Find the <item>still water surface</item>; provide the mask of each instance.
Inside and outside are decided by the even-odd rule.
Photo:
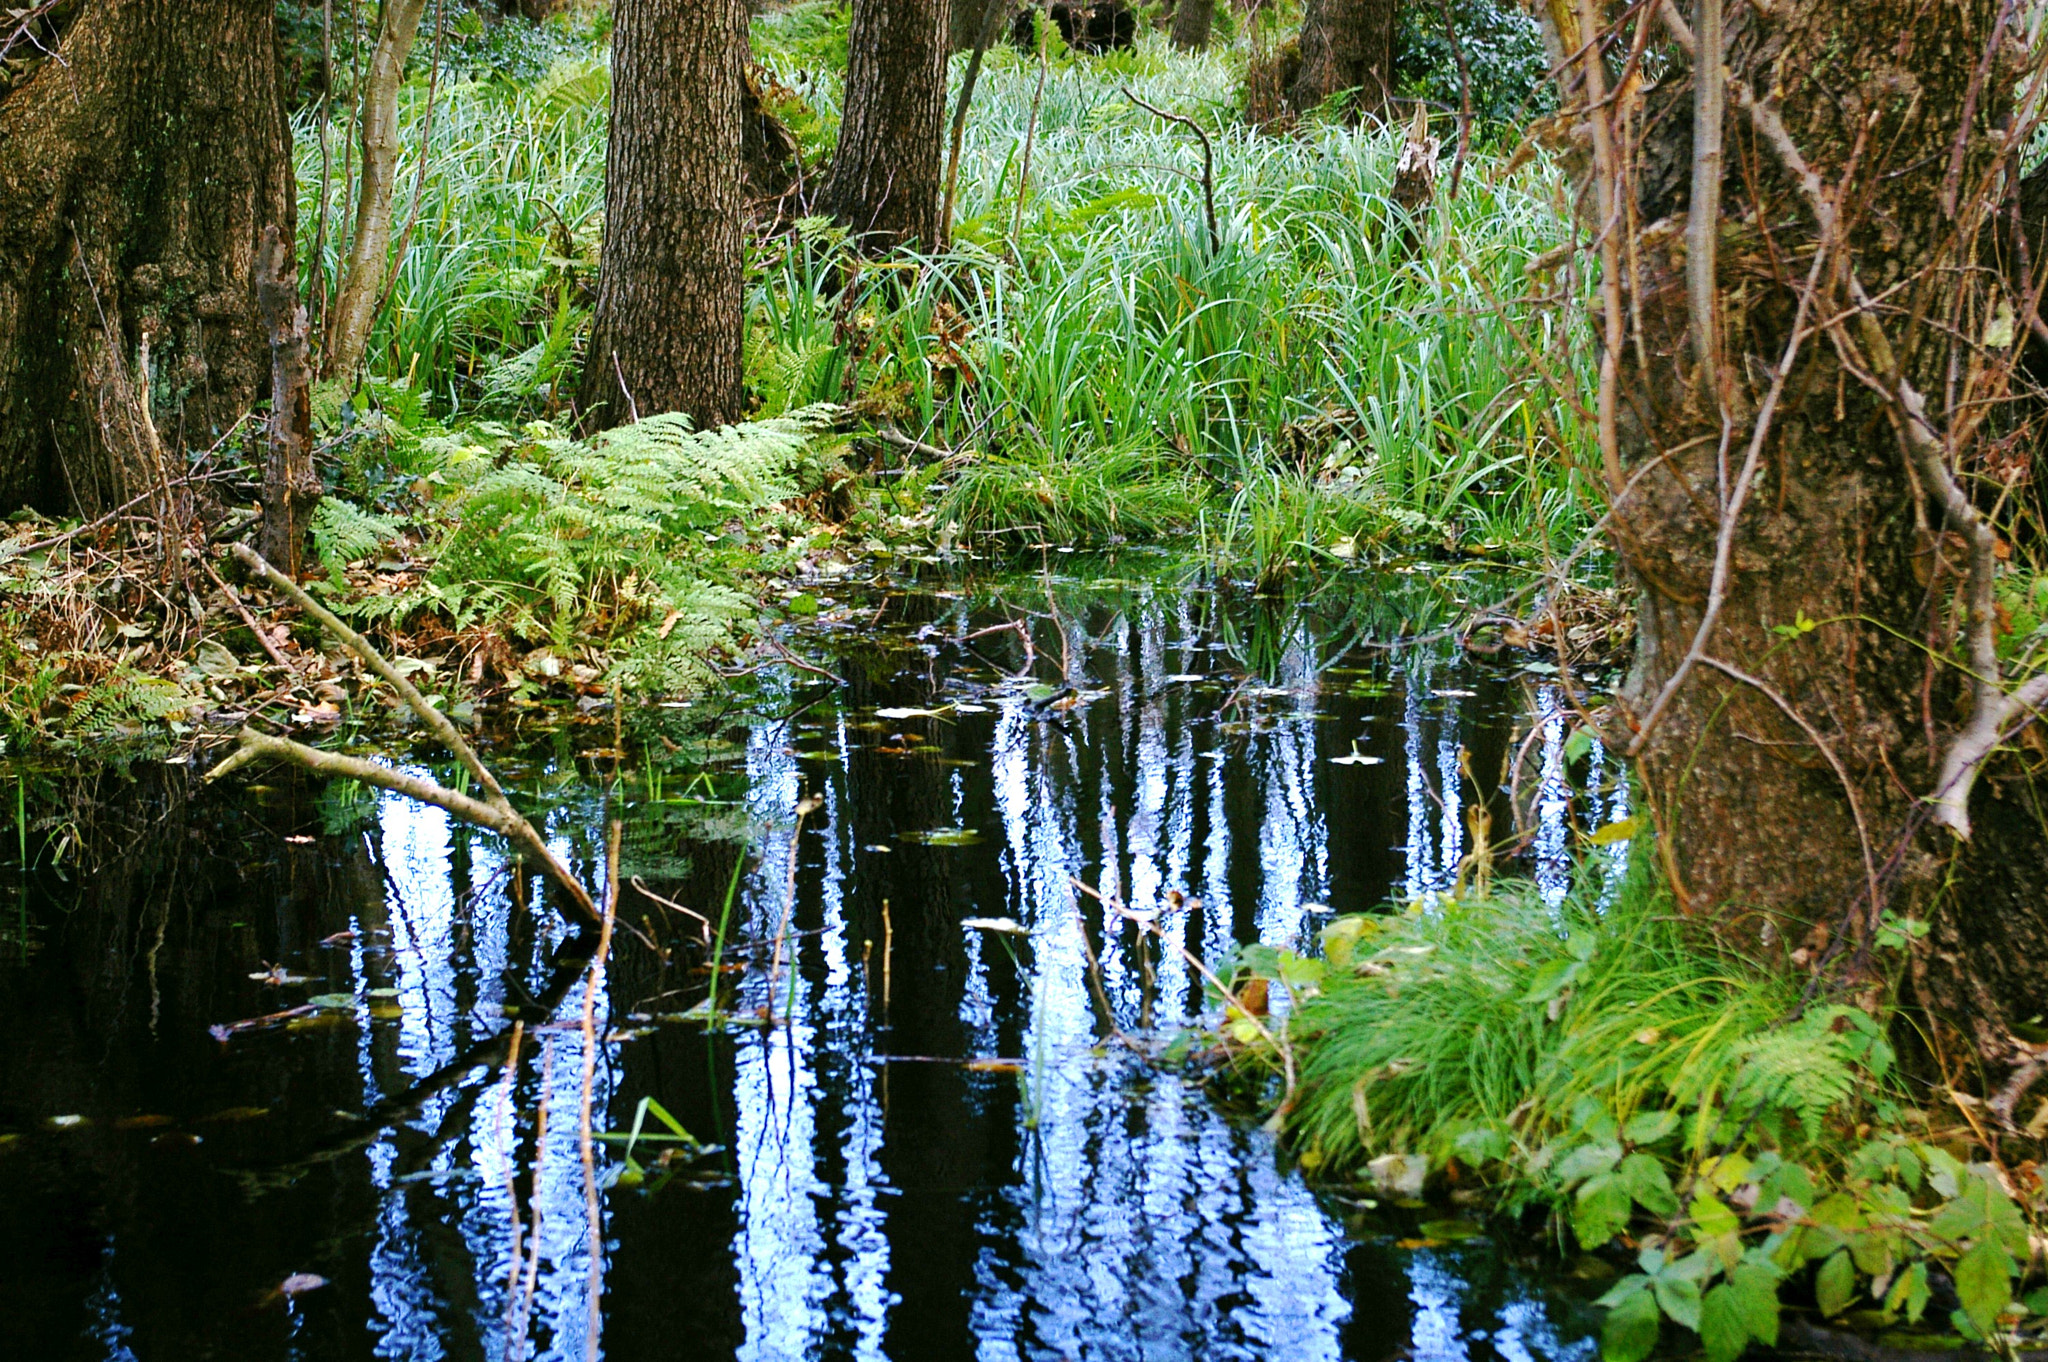
[[[623,928],[608,965],[586,980],[589,948],[499,842],[409,801],[285,778],[204,790],[180,767],[58,784],[42,821],[77,836],[71,867],[22,878],[0,952],[0,1356],[29,1358],[1288,1359],[1585,1362],[1586,1310],[1546,1264],[1486,1239],[1418,1243],[1413,1218],[1315,1193],[1253,1121],[1212,1101],[1196,1072],[1143,1061],[1207,1009],[1196,973],[1074,890],[1076,878],[1149,913],[1196,957],[1255,940],[1310,950],[1327,915],[1448,891],[1469,851],[1459,753],[1485,773],[1520,751],[1536,875],[1561,894],[1567,797],[1557,697],[1541,682],[1466,669],[1449,649],[1351,649],[1357,626],[1157,583],[1071,580],[1046,588],[879,593],[825,612],[798,645],[845,683],[776,667],[717,697],[619,722],[603,711],[491,753],[572,864],[600,880],[608,819],[623,822]],[[597,1132],[627,1131],[648,1097],[715,1152],[656,1163],[665,1145],[612,1142],[581,1138],[585,1083]],[[704,928],[633,887],[717,920],[731,887],[723,1006],[749,1023],[707,1027]],[[322,1010],[215,1040],[209,1028],[306,1004]],[[963,927],[967,918],[1014,918],[1028,937]],[[282,1295],[296,1273],[323,1283]]]

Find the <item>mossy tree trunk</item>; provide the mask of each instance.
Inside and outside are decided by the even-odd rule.
[[[295,208],[290,147],[271,0],[84,0],[64,27],[40,35],[52,53],[0,91],[0,508],[27,505],[96,515],[183,473],[181,450],[214,442],[246,412],[270,375],[270,357],[253,287],[256,253],[265,226],[277,226],[290,240]]]
[[[1174,13],[1170,36],[1172,44],[1178,49],[1185,51],[1201,50],[1207,46],[1212,30],[1215,0],[1178,0]]]
[[[1348,108],[1356,114],[1383,115],[1395,89],[1394,50],[1400,0],[1306,0],[1300,39],[1301,64],[1287,95],[1288,106],[1298,113],[1311,111],[1337,95],[1349,91]]]
[[[1614,507],[1612,537],[1636,597],[1641,639],[1611,737],[1634,749],[1680,904],[1741,948],[1825,974],[1853,995],[1876,977],[1871,951],[1883,908],[1934,920],[1932,944],[1917,964],[1923,999],[1996,1073],[2029,1059],[2011,1027],[2048,1007],[2040,970],[2012,970],[2007,957],[2048,952],[2048,897],[2039,892],[2043,820],[2023,782],[1983,781],[1974,803],[2008,801],[1985,845],[1955,855],[1969,822],[1944,813],[1936,796],[1955,787],[1944,767],[1973,724],[2006,699],[1975,650],[1991,636],[1971,593],[1990,584],[1992,538],[1970,508],[1971,452],[1983,411],[2000,403],[2018,348],[1988,323],[2017,298],[1983,260],[2018,166],[2001,164],[1999,131],[2024,56],[1999,22],[2000,0],[1794,0],[1761,10],[1727,2],[1725,81],[1665,80],[1633,116],[1643,138],[1626,181],[1619,174],[1627,140],[1596,123],[1580,151],[1590,222],[1617,221],[1603,268],[1601,450]],[[1599,84],[1622,66],[1634,18],[1615,34],[1606,67],[1580,66],[1574,98],[1609,108]],[[1547,0],[1555,51],[1582,51],[1581,6]],[[1719,22],[1720,0],[1693,0],[1682,9],[1704,34]],[[1635,192],[1632,216],[1610,208],[1623,181]],[[2015,857],[2038,892],[2014,897]],[[1697,45],[1701,35],[1671,23],[1672,37]]]
[[[941,209],[947,52],[950,45],[947,0],[852,0],[844,112],[830,174],[820,196],[821,210],[843,223],[868,249],[885,248],[914,241],[930,246],[945,240]]]
[[[746,10],[741,0],[615,0],[613,82],[603,252],[595,315],[582,378],[581,404],[590,421],[607,427],[661,412],[686,411],[700,428],[728,423],[741,414],[743,313],[742,88],[746,47]]]

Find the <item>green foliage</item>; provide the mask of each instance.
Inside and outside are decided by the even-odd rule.
[[[1463,55],[1474,115],[1492,124],[1514,124],[1553,107],[1555,95],[1548,77],[1548,64],[1534,20],[1513,0],[1462,0],[1456,5],[1441,7],[1429,4],[1404,5],[1396,38],[1395,70],[1404,73],[1402,94],[1424,99],[1447,110],[1460,110],[1463,94],[1458,63],[1444,29],[1446,10],[1456,27],[1457,44]]]
[[[718,430],[694,431],[682,414],[659,415],[579,442],[538,421],[516,434],[501,427],[477,427],[467,434],[489,445],[440,436],[419,440],[413,459],[440,493],[425,516],[430,528],[422,556],[433,565],[415,585],[391,594],[353,594],[337,600],[338,612],[399,624],[424,610],[458,631],[486,624],[525,646],[548,643],[560,654],[578,642],[593,642],[611,658],[607,679],[632,689],[675,691],[702,678],[702,660],[752,608],[751,597],[735,589],[732,572],[714,548],[736,519],[743,539],[748,518],[820,485],[837,461],[822,437],[840,416],[836,408],[820,406]],[[344,564],[360,547],[383,542],[397,525],[329,501],[315,522],[323,560]]]
[[[332,582],[339,586],[345,584],[347,565],[374,553],[400,535],[402,527],[396,520],[366,511],[344,500],[330,496],[322,498],[312,518],[311,529],[315,553]]]
[[[163,723],[181,718],[196,702],[196,697],[182,685],[122,665],[74,698],[65,727],[66,737],[77,741],[94,742],[131,739],[146,733],[160,732]]]
[[[1731,1362],[1753,1343],[1775,1344],[1782,1296],[1809,1299],[1822,1315],[1921,1324],[1939,1273],[1951,1281],[1962,1306],[1947,1323],[1970,1338],[1994,1338],[2022,1316],[2014,1301],[2028,1258],[2032,1215],[1992,1164],[1964,1164],[1937,1140],[1883,1132],[1911,1114],[1884,1019],[1845,1004],[1803,1007],[1793,979],[1698,946],[1661,899],[1630,882],[1604,914],[1573,901],[1554,911],[1518,887],[1496,898],[1416,907],[1396,916],[1340,919],[1323,933],[1327,967],[1300,1002],[1289,1032],[1302,1080],[1290,1119],[1306,1164],[1330,1171],[1357,1168],[1383,1152],[1424,1156],[1433,1170],[1455,1163],[1493,1190],[1504,1210],[1542,1209],[1587,1252],[1629,1244],[1639,1267],[1602,1297],[1607,1362],[1638,1362],[1656,1348],[1666,1321],[1696,1334],[1712,1362]]]

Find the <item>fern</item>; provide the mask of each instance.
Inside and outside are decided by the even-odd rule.
[[[122,667],[86,691],[72,706],[66,728],[68,737],[88,741],[130,737],[190,710],[196,698],[179,684]]]
[[[1847,1016],[1856,1009],[1832,1007],[1806,1014],[1798,1023],[1745,1040],[1735,1050],[1741,1061],[1732,1095],[1732,1108],[1742,1112],[1778,1110],[1795,1115],[1809,1143],[1819,1138],[1826,1118],[1854,1095],[1858,1083],[1856,1042],[1869,1039]]]
[[[670,692],[703,679],[703,658],[751,612],[751,598],[718,581],[704,533],[804,493],[823,481],[835,459],[820,437],[840,418],[838,408],[816,405],[775,418],[705,431],[694,430],[682,414],[662,415],[581,442],[561,437],[542,422],[526,427],[526,439],[504,446],[496,458],[451,459],[442,469],[449,487],[444,535],[425,551],[435,564],[420,585],[392,595],[358,598],[342,608],[355,619],[399,626],[420,610],[433,610],[459,631],[486,623],[514,639],[562,647],[577,639],[598,644],[613,655],[612,679],[633,689]],[[375,545],[374,532],[395,525],[361,515],[335,515],[321,553],[358,554]]]
[[[345,584],[345,570],[349,563],[368,556],[398,537],[401,527],[396,521],[364,510],[334,497],[324,497],[315,511],[311,526],[315,552],[332,581],[338,586]]]

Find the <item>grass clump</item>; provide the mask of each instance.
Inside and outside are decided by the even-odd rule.
[[[1777,1345],[1786,1314],[1868,1328],[1938,1332],[2006,1342],[2048,1331],[2048,1288],[2034,1290],[2029,1237],[2047,1213],[2038,1181],[2007,1175],[1985,1130],[1960,1106],[1945,1120],[1914,1104],[1930,1097],[1902,1075],[1890,1040],[1902,1021],[1887,1003],[1804,998],[1799,979],[1713,948],[1637,873],[1605,908],[1576,897],[1554,907],[1529,886],[1337,921],[1323,933],[1324,959],[1253,962],[1296,994],[1286,1033],[1300,1079],[1286,1118],[1304,1164],[1330,1177],[1364,1176],[1386,1195],[1414,1197],[1432,1183],[1484,1188],[1503,1214],[1541,1216],[1560,1245],[1617,1257],[1625,1273],[1604,1296],[1603,1352],[1609,1362],[1638,1362],[1657,1348],[1668,1324],[1691,1332],[1712,1362],[1730,1362],[1754,1344]],[[1890,920],[1879,936],[1884,954],[1900,958],[1919,924]]]

